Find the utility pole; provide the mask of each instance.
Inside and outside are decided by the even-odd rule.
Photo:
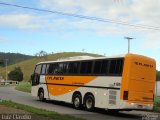
[[[7,64],[8,59],[5,59],[5,63],[6,71],[6,83],[7,81],[8,76],[7,78],[8,75]]]
[[[130,41],[133,39],[135,39],[130,37],[126,37],[124,38],[128,40],[128,53],[130,53]]]

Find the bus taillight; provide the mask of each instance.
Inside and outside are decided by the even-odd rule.
[[[128,100],[128,91],[124,91],[123,98],[123,100]]]

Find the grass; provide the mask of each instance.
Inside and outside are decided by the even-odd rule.
[[[50,55],[48,55],[44,57],[39,57],[31,59],[24,61],[8,66],[8,71],[10,71],[14,70],[15,67],[19,67],[21,68],[24,75],[22,76],[24,77],[23,80],[25,81],[29,81],[30,79],[30,77],[34,70],[35,66],[38,62],[47,61],[52,61],[63,58],[77,56],[85,56],[83,55],[88,56],[99,57],[103,55],[99,55],[90,53],[72,52],[64,52],[62,53],[57,53]],[[0,68],[0,76],[4,76],[2,77],[5,78],[5,74],[6,74],[5,68]]]
[[[160,112],[160,97],[155,97],[154,102],[154,111],[156,112]]]
[[[31,84],[28,82],[20,82],[16,87],[15,89],[21,91],[25,92],[29,92],[30,94],[31,90]]]
[[[7,101],[3,100],[0,102],[0,105],[4,105],[10,107],[22,110],[32,113],[38,115],[51,118],[57,120],[85,120],[81,118],[77,118],[73,116],[69,115],[63,115],[52,111],[48,111],[44,109],[41,109],[30,106],[17,103],[11,101]]]

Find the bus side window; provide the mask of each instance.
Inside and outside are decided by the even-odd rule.
[[[94,62],[90,61],[86,61],[81,63],[81,68],[80,73],[83,74],[91,74],[92,70],[92,65],[93,67],[92,63]]]
[[[68,73],[71,74],[78,74],[80,65],[80,62],[70,62],[68,68]]]
[[[58,69],[57,74],[66,74],[67,72],[68,67],[68,63],[61,63],[57,64],[59,65]]]
[[[47,73],[50,74],[54,73],[53,72],[53,64],[50,64],[48,68],[48,69]]]
[[[94,74],[100,74],[101,73],[102,61],[95,61],[94,68],[94,72],[93,70]]]
[[[50,73],[48,73],[49,69],[49,64],[46,64],[46,68],[45,73],[48,74]]]
[[[58,63],[52,63],[54,64],[50,64],[48,70],[48,74],[58,74]]]
[[[44,64],[43,63],[42,68],[41,74],[44,74],[42,75],[46,74],[46,64]]]
[[[102,61],[101,74],[107,74],[108,70],[108,60],[104,60]]]
[[[114,75],[121,75],[122,74],[123,66],[123,59],[115,59],[110,61],[109,74]]]
[[[94,74],[101,75],[107,75],[108,65],[108,60],[97,60],[96,62],[95,60],[94,68],[94,72],[93,70]]]

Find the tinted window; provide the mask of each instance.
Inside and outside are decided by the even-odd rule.
[[[91,74],[92,70],[92,61],[86,61],[81,63],[81,68],[80,73],[83,74]]]
[[[77,73],[79,72],[80,62],[73,62],[69,63],[68,70],[69,75],[70,74]]]
[[[123,59],[113,59],[115,60],[111,60],[110,63],[109,73],[111,74],[118,75],[122,74],[123,64]]]
[[[57,74],[66,74],[68,71],[68,63],[60,63],[59,62],[58,67],[57,71],[58,69]]]
[[[108,66],[108,60],[97,60],[99,61],[95,61],[94,70],[94,74],[107,74]]]
[[[99,74],[101,72],[102,62],[103,61],[95,61],[94,69],[94,73],[97,74]]]
[[[108,60],[103,60],[102,62],[101,73],[103,74],[107,74],[108,66]]]
[[[52,64],[50,64],[48,70],[48,74],[57,74],[58,72],[58,64],[56,63]]]

